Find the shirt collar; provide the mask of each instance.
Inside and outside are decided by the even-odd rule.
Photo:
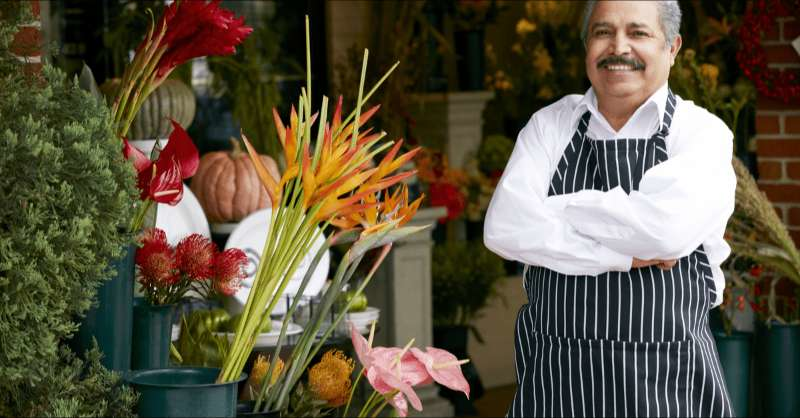
[[[668,92],[668,83],[665,82],[664,85],[654,92],[634,113],[631,117],[628,122],[640,118],[653,118],[653,111],[655,111],[659,127],[663,125],[663,120]],[[609,131],[613,132],[613,130],[597,108],[597,97],[592,87],[590,87],[577,104],[571,115],[571,119],[573,130],[577,128],[580,117],[588,110],[592,112],[592,119],[598,119]]]

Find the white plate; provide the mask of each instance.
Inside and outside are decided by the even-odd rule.
[[[279,337],[282,325],[283,325],[281,321],[272,321],[272,330],[267,333],[260,333],[256,340],[254,348],[258,348],[273,347],[277,345],[278,337]],[[303,328],[299,325],[293,323],[289,323],[286,333],[287,340],[285,339],[283,344],[286,345],[288,337],[296,335],[302,332]],[[235,337],[235,333],[229,332],[221,333],[215,332],[216,335],[225,335],[231,343],[233,342]]]
[[[185,183],[184,186],[184,193],[180,202],[174,206],[159,203],[157,210],[156,227],[165,231],[169,243],[174,246],[182,239],[187,236],[196,233],[208,238],[211,237],[209,226],[207,219],[198,200]]]
[[[239,312],[246,302],[248,297],[267,237],[270,219],[271,209],[267,208],[255,212],[249,215],[241,221],[228,238],[225,248],[239,248],[247,254],[248,258],[246,269],[247,276],[242,282],[242,286],[226,306],[233,315]],[[310,252],[302,259],[282,294],[292,297],[296,294],[303,279],[316,253],[324,244],[326,237],[320,233],[317,239],[312,245]],[[326,251],[312,274],[302,295],[313,297],[319,294],[326,280],[330,265],[330,252]],[[282,298],[276,305],[271,313],[273,315],[280,315],[285,313],[287,308],[286,298]]]

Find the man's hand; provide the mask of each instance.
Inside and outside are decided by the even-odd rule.
[[[648,267],[654,265],[658,266],[661,270],[669,270],[673,268],[677,262],[677,259],[665,260],[660,260],[656,259],[652,260],[645,260],[634,258],[632,264],[632,268],[637,268]]]

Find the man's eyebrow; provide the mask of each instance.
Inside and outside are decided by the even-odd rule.
[[[603,21],[599,21],[601,22],[596,22],[591,25],[591,30],[593,31],[598,28],[613,28],[613,26],[611,23]]]
[[[651,28],[647,24],[639,22],[633,22],[628,24],[627,23],[627,28],[630,29],[645,29],[650,30]]]

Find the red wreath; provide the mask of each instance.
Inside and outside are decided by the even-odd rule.
[[[775,26],[775,17],[788,14],[785,4],[780,0],[756,0],[746,12],[738,33],[741,47],[737,53],[737,60],[742,71],[754,84],[759,93],[763,96],[780,100],[786,103],[800,95],[800,84],[795,73],[791,71],[783,71],[768,68],[766,54],[761,43],[761,31],[767,31]],[[800,0],[793,0],[794,11],[800,9]]]

